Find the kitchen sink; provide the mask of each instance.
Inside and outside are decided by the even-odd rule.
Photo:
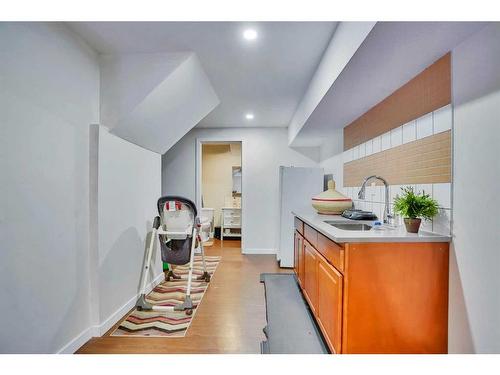
[[[372,229],[372,226],[362,223],[342,223],[338,222],[324,221],[327,223],[337,228],[342,230],[363,231],[367,231]]]

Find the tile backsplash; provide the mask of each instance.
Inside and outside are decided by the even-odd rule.
[[[389,185],[389,200],[391,204],[391,210],[393,213],[393,201],[397,194],[401,193],[401,189],[407,186],[413,187],[415,191],[419,192],[424,191],[438,201],[440,207],[438,216],[430,221],[424,221],[422,224],[422,229],[431,231],[442,234],[450,234],[451,208],[451,183],[445,183],[441,184],[400,185]],[[382,220],[385,203],[385,186],[375,186],[371,185],[366,187],[365,196],[365,200],[358,199],[358,193],[361,187],[345,187],[341,189],[344,195],[350,197],[353,201],[355,208],[372,211]],[[403,226],[402,218],[396,217],[396,223]]]
[[[447,105],[390,131],[344,152],[342,156],[344,164],[367,156],[446,131],[452,129],[452,105]],[[440,208],[439,213],[432,221],[423,221],[421,229],[443,234],[450,234],[452,206],[452,183],[429,183],[427,184],[405,185],[389,185],[389,192],[391,206],[397,194],[401,192],[401,187],[412,186],[416,192],[424,191],[438,201]],[[385,187],[372,185],[366,188],[365,200],[358,200],[359,187],[344,187],[340,189],[344,194],[352,199],[356,208],[372,211],[382,220],[385,200]],[[403,225],[402,218],[396,217],[396,224]]]
[[[447,131],[452,128],[452,108],[450,104],[443,107],[409,122],[353,148],[344,151],[343,156],[344,163],[356,160],[369,155],[420,139]],[[367,144],[371,144],[371,147],[367,147]],[[367,154],[367,149],[370,151]]]

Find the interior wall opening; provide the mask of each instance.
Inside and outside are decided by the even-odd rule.
[[[199,159],[201,175],[200,181],[199,198],[202,209],[202,220],[211,221],[210,240],[208,245],[214,241],[220,241],[223,246],[225,241],[231,241],[231,247],[236,247],[241,249],[242,233],[242,177],[243,173],[242,164],[242,142],[215,142],[201,142],[201,155]]]

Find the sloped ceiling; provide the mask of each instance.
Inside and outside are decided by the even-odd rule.
[[[147,149],[163,154],[202,119],[219,104],[219,100],[195,53],[140,53],[138,54],[101,55],[101,124],[109,128],[111,133]]]
[[[463,40],[486,24],[475,22],[378,22],[373,28],[341,73],[336,79],[291,142],[291,146],[321,147],[320,160],[328,158],[342,151],[342,129],[347,125],[408,81],[439,58],[451,50]]]
[[[117,125],[118,121],[128,115],[139,104],[164,80],[191,55],[188,53],[152,53],[148,54],[106,54],[100,56],[101,82],[100,88],[101,104],[100,113],[101,123],[111,129]]]
[[[335,30],[337,22],[71,22],[67,24],[99,53],[111,55],[174,53],[193,52],[200,60],[204,70],[221,102],[216,108],[200,121],[198,127],[287,127],[293,114],[307,87]],[[247,28],[256,29],[259,38],[252,41],[244,40],[242,33]],[[252,112],[256,118],[249,122],[245,117],[246,112]]]

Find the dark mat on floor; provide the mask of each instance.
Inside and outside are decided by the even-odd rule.
[[[265,285],[266,305],[267,325],[264,330],[267,340],[261,344],[261,352],[264,354],[316,354],[329,353],[315,322],[298,286],[295,275],[291,274],[280,274],[262,273],[261,280]]]

